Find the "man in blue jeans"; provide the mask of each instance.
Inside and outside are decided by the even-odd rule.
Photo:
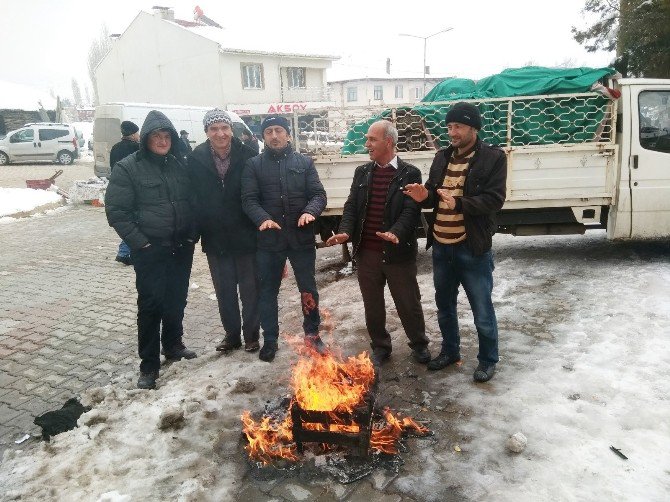
[[[495,213],[501,209],[505,200],[507,167],[505,152],[484,143],[477,137],[482,125],[480,112],[473,104],[462,102],[454,105],[447,114],[445,121],[451,144],[448,148],[438,151],[431,166],[426,184],[407,184],[404,192],[424,207],[433,209],[433,216],[427,240],[427,248],[433,245],[433,263],[435,296],[438,313],[438,322],[443,339],[441,353],[427,365],[429,370],[438,370],[460,361],[460,341],[457,312],[457,298],[459,286],[463,286],[472,309],[479,340],[478,366],[473,375],[476,382],[486,382],[493,377],[498,360],[498,327],[491,296],[493,284],[492,236],[496,230]]]
[[[265,147],[263,152],[249,160],[243,172],[241,193],[243,210],[258,229],[257,236],[257,270],[259,277],[259,303],[260,323],[263,330],[264,344],[258,355],[261,360],[271,363],[278,348],[279,325],[278,318],[278,295],[286,259],[290,261],[301,296],[301,303],[304,319],[303,324],[305,343],[321,353],[325,347],[319,336],[320,321],[318,292],[316,287],[315,272],[316,249],[313,222],[326,207],[326,193],[311,159],[293,150],[290,143],[290,127],[286,118],[276,115],[272,115],[265,118],[261,126]]]

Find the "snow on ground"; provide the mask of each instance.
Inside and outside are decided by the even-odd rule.
[[[602,232],[584,236],[531,238],[495,237],[496,261],[494,298],[501,331],[501,359],[495,379],[484,385],[471,381],[476,361],[476,335],[464,294],[459,300],[464,364],[430,374],[409,360],[409,350],[395,313],[389,315],[388,326],[394,340],[394,354],[381,373],[381,400],[409,404],[404,412],[429,421],[435,438],[410,441],[399,476],[385,489],[423,501],[462,500],[530,501],[557,500],[666,500],[670,487],[670,411],[667,382],[670,377],[670,293],[670,247],[667,242],[643,243],[614,243],[606,241]],[[108,501],[128,496],[135,500],[234,500],[248,470],[240,439],[240,415],[244,409],[260,410],[267,400],[288,393],[288,377],[295,354],[284,342],[273,364],[261,363],[255,355],[239,351],[225,357],[210,351],[191,361],[182,361],[162,369],[157,391],[134,390],[136,374],[124,375],[107,387],[89,390],[83,398],[95,408],[82,417],[80,427],[23,452],[7,452],[0,467],[0,487],[10,496],[41,500],[97,500],[106,493]],[[348,355],[366,349],[367,341],[356,277],[346,277],[337,282],[320,281],[321,306],[331,312],[333,333],[325,338]],[[419,276],[426,318],[434,354],[440,346],[434,311],[430,253],[420,253]],[[288,302],[281,313],[282,330],[299,333],[301,320],[298,305]],[[158,430],[159,416],[168,409],[184,412],[184,426],[177,430]],[[518,455],[504,449],[508,436],[521,431],[528,439],[528,447]],[[257,388],[251,393],[235,393],[235,385],[242,377],[253,381]],[[610,451],[610,445],[621,449],[629,458],[625,461]]]
[[[44,205],[57,203],[62,201],[62,196],[52,191],[47,190],[12,188],[0,188],[0,217],[12,215],[17,213],[28,212]]]

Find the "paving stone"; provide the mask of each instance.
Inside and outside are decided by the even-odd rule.
[[[345,500],[354,502],[354,501],[377,502],[401,502],[402,498],[399,494],[388,494],[376,489],[367,481],[363,481],[358,486]]]

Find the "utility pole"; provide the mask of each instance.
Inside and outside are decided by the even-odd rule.
[[[427,40],[435,36],[452,30],[452,27],[449,27],[427,36],[422,36],[411,34],[402,33],[398,36],[404,36],[416,38],[423,39],[424,43],[423,52],[423,94],[422,99],[426,94],[426,60]]]

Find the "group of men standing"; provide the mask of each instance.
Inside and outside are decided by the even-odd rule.
[[[318,335],[321,321],[315,275],[316,250],[313,223],[326,207],[326,194],[312,160],[291,148],[289,121],[278,115],[266,117],[261,126],[265,149],[259,154],[233,135],[231,118],[225,111],[213,109],[202,120],[208,140],[191,151],[183,163],[177,145],[180,140],[171,122],[159,110],[150,112],[140,131],[139,150],[115,164],[105,199],[108,221],[131,250],[138,294],[139,388],[154,388],[159,372],[161,351],[168,360],[197,357],[183,342],[183,320],[195,242],[201,237],[215,290],[225,337],[216,350],[227,352],[243,347],[248,353],[260,349],[259,358],[270,363],[279,347],[278,294],[287,259],[291,263],[300,294],[305,343],[321,354],[327,349]],[[477,136],[482,120],[476,107],[461,102],[450,109],[445,121],[452,145],[436,154],[427,183],[422,186],[420,170],[396,156],[398,132],[390,121],[377,121],[368,129],[366,145],[371,161],[356,169],[338,232],[327,241],[328,245],[352,243],[374,363],[379,366],[392,355],[391,337],[386,328],[384,289],[387,283],[416,361],[435,371],[460,361],[460,344],[456,308],[459,284],[464,287],[472,308],[480,344],[479,363],[473,378],[481,383],[492,378],[498,358],[497,324],[491,299],[493,263],[490,240],[495,227],[492,216],[501,208],[505,197],[506,162],[504,153],[481,142]],[[433,209],[427,245],[433,247],[433,266],[439,326],[443,337],[441,353],[433,359],[429,353],[416,266],[417,244],[416,233],[422,207]],[[258,340],[263,329],[263,348]]]

